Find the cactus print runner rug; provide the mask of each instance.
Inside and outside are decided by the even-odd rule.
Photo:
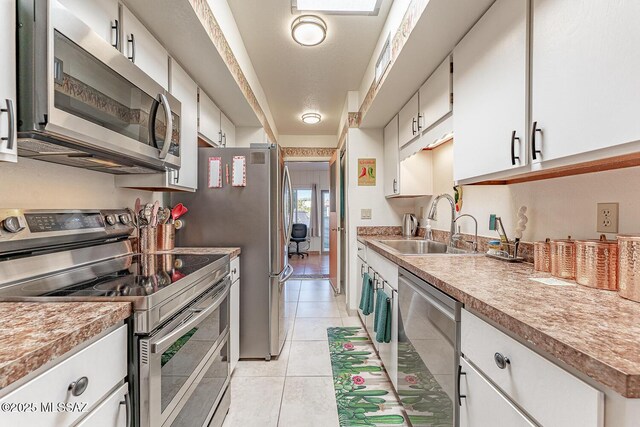
[[[408,426],[403,410],[394,393],[392,385],[385,370],[375,352],[373,345],[364,329],[360,327],[335,327],[327,329],[340,427],[363,426]]]

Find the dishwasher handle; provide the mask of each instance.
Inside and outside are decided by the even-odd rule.
[[[401,275],[399,278],[399,282],[410,288],[414,292],[427,301],[440,312],[446,316],[453,321],[457,321],[456,316],[456,308],[447,306],[447,305],[439,300],[439,298],[434,295],[432,295],[427,291],[417,286],[405,277]],[[459,304],[454,299],[450,298],[453,304]]]

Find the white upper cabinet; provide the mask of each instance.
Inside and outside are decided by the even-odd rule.
[[[236,146],[235,135],[235,126],[228,117],[221,112],[221,128],[223,143],[224,146],[232,147]]]
[[[527,164],[527,56],[528,0],[497,0],[493,5],[456,47],[453,52],[455,66],[453,76],[454,100],[453,111],[454,133],[454,179],[458,181],[468,180],[485,175],[507,171]]]
[[[166,89],[168,89],[169,78],[168,65],[168,54],[166,50],[144,26],[125,6],[122,6],[122,24],[124,37],[122,41],[122,52],[143,71]]]
[[[419,106],[419,96],[417,92],[405,105],[399,113],[399,146],[402,147],[418,136],[419,136],[420,132],[418,120]]]
[[[445,61],[436,69],[419,90],[419,112],[418,122],[420,131],[428,129],[444,117],[451,112],[452,106],[452,87],[451,58],[447,57]]]
[[[16,97],[16,42],[15,35],[16,9],[16,2],[9,0],[0,0],[0,26],[4,31],[4,35],[0,40],[0,63],[3,63],[0,72],[0,162],[17,162],[17,136],[16,131],[17,127],[16,116],[17,112]]]
[[[547,161],[640,140],[640,79],[637,74],[640,67],[640,2],[636,0],[618,0],[614,2],[598,0],[533,0],[532,73],[532,122],[537,122],[536,143],[536,161]]]
[[[384,150],[383,183],[385,197],[392,197],[399,194],[399,157],[398,134],[398,115],[396,115],[384,129]]]
[[[420,150],[415,154],[401,161],[400,158],[400,150],[398,145],[399,125],[399,114],[391,120],[384,130],[383,186],[385,197],[389,198],[396,197],[416,197],[420,196],[431,195],[433,191],[433,170],[432,157],[430,152]]]
[[[221,111],[209,97],[201,90],[199,90],[199,102],[198,106],[199,122],[198,132],[201,137],[211,144],[216,146],[222,144],[221,117]]]
[[[116,48],[119,49],[121,45],[119,38],[120,37],[119,10],[118,0],[94,0],[90,1],[84,0],[59,0],[59,2],[86,24],[95,32]]]
[[[181,133],[180,149],[181,165],[177,185],[193,189],[197,189],[198,179],[198,132],[197,128],[198,116],[198,89],[197,85],[181,67],[178,63],[172,60],[171,69],[171,92],[181,103],[181,114],[180,121]]]

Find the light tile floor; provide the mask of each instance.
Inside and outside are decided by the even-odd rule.
[[[239,361],[231,380],[231,407],[223,427],[338,427],[338,417],[330,363],[327,333],[327,327],[361,325],[358,316],[351,317],[346,313],[344,296],[335,296],[328,280],[312,280],[292,280],[287,283],[287,302],[297,314],[284,346],[282,353],[278,358],[270,361]]]
[[[309,277],[328,277],[329,271],[329,254],[321,254],[313,253],[308,256],[301,258],[294,254],[289,260],[289,263],[294,267],[294,277],[300,278]]]

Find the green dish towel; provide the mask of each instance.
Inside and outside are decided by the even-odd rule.
[[[364,273],[362,286],[361,297],[359,307],[362,311],[363,315],[367,316],[373,312],[374,304],[374,293],[373,282],[371,278],[368,273]]]
[[[382,289],[378,289],[376,302],[374,324],[374,332],[376,332],[376,341],[380,343],[389,343],[391,340],[391,328],[392,318],[390,297]]]

